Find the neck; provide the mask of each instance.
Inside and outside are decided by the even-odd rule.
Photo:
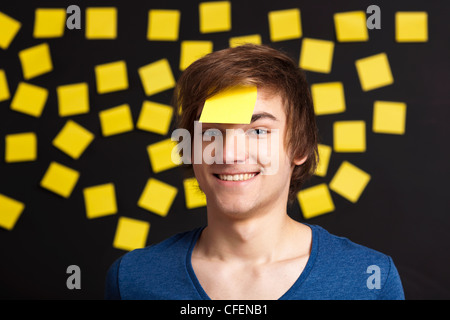
[[[287,215],[286,210],[280,210],[280,208],[273,208],[262,214],[245,219],[232,218],[223,214],[208,214],[208,225],[203,232],[197,246],[198,252],[207,258],[231,261],[244,261],[258,264],[265,263],[285,258],[290,255],[290,251],[292,247],[299,238],[299,230],[303,225],[293,220]]]

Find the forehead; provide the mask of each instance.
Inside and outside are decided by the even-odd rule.
[[[258,89],[257,95],[257,99],[254,110],[253,114],[261,112],[267,112],[272,114],[276,116],[279,120],[283,120],[285,116],[285,110],[282,97],[274,91],[265,89]]]
[[[285,122],[286,117],[285,113],[285,109],[281,95],[276,92],[276,91],[263,88],[257,88],[257,97],[255,105],[253,112],[253,116],[263,114],[267,115],[271,115],[276,119],[271,119],[272,117],[268,116],[256,117],[256,119],[266,119],[273,120],[279,122]],[[198,108],[196,115],[196,121],[200,118],[201,113],[203,109],[203,105]]]

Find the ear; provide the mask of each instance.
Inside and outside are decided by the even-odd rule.
[[[304,158],[295,158],[293,161],[294,164],[297,165],[301,165],[306,161],[308,157],[306,156],[302,157]]]

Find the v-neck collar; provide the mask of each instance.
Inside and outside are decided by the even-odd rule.
[[[318,251],[319,245],[319,235],[316,226],[303,223],[310,227],[312,231],[312,242],[310,255],[306,264],[301,274],[294,283],[278,300],[288,300],[293,295],[297,292],[304,281],[309,275],[313,266],[315,262]],[[201,234],[205,227],[197,229],[194,234],[192,238],[191,243],[187,252],[186,259],[186,268],[193,285],[198,293],[201,299],[206,300],[212,300],[205,291],[201,285],[193,269],[191,260],[193,250]]]

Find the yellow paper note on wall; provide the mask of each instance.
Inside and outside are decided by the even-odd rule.
[[[302,69],[310,71],[325,73],[330,73],[332,68],[333,55],[334,51],[334,42],[326,40],[314,39],[308,38],[304,38],[302,42],[299,65]]]
[[[405,133],[406,115],[406,104],[402,102],[384,101],[374,101],[373,122],[373,132],[380,133],[393,134],[397,134],[401,135]]]
[[[270,36],[272,42],[282,41],[296,39],[302,37],[302,31],[300,14],[300,10],[296,8],[290,9],[282,10],[272,11],[268,13]]]
[[[7,230],[12,230],[16,224],[23,211],[25,207],[25,204],[21,202],[0,193],[0,227],[4,228]]]
[[[158,173],[175,167],[181,164],[181,159],[178,153],[171,151],[176,150],[177,141],[173,141],[169,138],[155,143],[148,146],[147,149],[153,173]],[[172,159],[172,153],[174,153],[174,159]]]
[[[10,45],[13,40],[21,27],[21,23],[15,19],[1,12],[0,13],[0,48],[6,50]]]
[[[200,24],[199,28],[201,33],[223,32],[231,30],[231,1],[211,1],[209,2],[203,2],[199,4],[199,20]]]
[[[213,52],[213,42],[209,41],[181,41],[180,62],[179,67],[182,71],[184,70],[195,61],[209,53]]]
[[[389,85],[394,83],[393,76],[390,67],[387,55],[385,53],[382,53],[360,59],[355,62],[356,67],[361,86],[363,91],[367,91],[375,89]]]
[[[73,169],[59,163],[52,161],[49,166],[42,179],[40,183],[40,186],[65,198],[69,198],[80,176],[79,172]]]
[[[57,92],[59,116],[62,117],[75,115],[87,113],[89,112],[89,91],[88,84],[83,82],[84,83],[78,83],[58,86],[56,89]]]
[[[428,42],[428,13],[423,11],[418,11],[404,12],[400,11],[395,13],[395,37],[397,42]]]
[[[132,116],[130,108],[128,104],[125,104],[118,106],[99,112],[99,115],[101,126],[103,136],[109,136],[127,132],[132,131],[134,127],[133,122]]]
[[[249,35],[232,37],[229,40],[229,46],[232,47],[236,47],[245,44],[255,44],[259,45],[262,44],[261,34],[251,34],[253,35]]]
[[[175,81],[168,59],[162,59],[139,68],[138,71],[144,90],[144,91],[147,96],[151,95],[173,88],[175,85]]]
[[[0,101],[8,100],[10,97],[10,93],[8,84],[5,71],[2,69],[0,69]]]
[[[248,124],[250,123],[257,97],[257,90],[256,86],[238,86],[232,88],[226,89],[210,98],[206,100],[199,120],[200,122],[209,123],[227,123]]]
[[[37,158],[37,135],[33,132],[25,132],[23,133],[9,134],[5,136],[5,162],[10,163],[14,162],[35,161]]]
[[[11,109],[34,117],[39,118],[42,113],[48,97],[48,90],[45,88],[23,82],[20,82],[17,88],[13,98],[11,102]]]
[[[346,109],[345,95],[343,86],[342,82],[329,82],[325,83],[317,83],[311,85],[311,93],[314,107],[314,111],[316,115],[322,115],[340,113],[344,112]]]
[[[329,145],[318,144],[319,161],[317,167],[317,168],[314,174],[318,176],[325,177],[327,173],[330,159],[332,151],[332,149]]]
[[[108,183],[89,187],[83,189],[83,193],[86,211],[86,215],[88,219],[96,218],[114,214],[117,213],[117,207],[116,200],[115,187],[113,183]]]
[[[117,8],[113,7],[87,7],[86,10],[86,29],[85,34],[87,39],[115,39],[117,36]]]
[[[334,144],[333,147],[335,152],[366,152],[366,126],[365,121],[336,121],[333,126],[333,140]]]
[[[35,8],[35,16],[33,34],[33,38],[53,38],[62,37],[64,33],[66,26],[66,8]]]
[[[173,115],[173,108],[167,105],[153,102],[149,101],[144,101],[141,110],[136,126],[139,129],[156,133],[161,135],[165,135],[168,133],[171,122]]]
[[[52,145],[59,149],[74,159],[78,159],[85,150],[87,148],[94,138],[94,134],[72,120],[68,120],[65,125],[53,140]]]
[[[102,94],[122,90],[128,89],[128,79],[126,62],[123,60],[119,61],[103,64],[95,66],[95,70],[97,89],[97,93]]]
[[[150,227],[150,223],[149,222],[127,217],[120,217],[117,224],[116,231],[113,242],[113,247],[119,249],[129,251],[136,249],[145,247]]]
[[[198,182],[196,178],[192,177],[193,178],[184,179],[183,182],[185,197],[185,201],[186,207],[187,209],[191,209],[199,207],[206,206],[207,202],[206,201],[206,196],[199,188]]]
[[[337,41],[342,42],[355,42],[359,41],[364,42],[369,40],[369,36],[367,28],[366,19],[367,19],[365,11],[350,11],[348,12],[342,12],[334,14],[334,21]]]
[[[148,16],[148,20],[147,39],[153,41],[177,41],[179,36],[180,10],[166,10],[154,9],[149,11]]]
[[[358,201],[362,193],[371,179],[370,175],[354,165],[347,161],[344,161],[338,169],[336,173],[332,179],[329,185],[330,189],[337,193],[348,200],[354,203]]]
[[[163,217],[167,215],[178,192],[177,188],[174,187],[166,183],[153,178],[150,178],[147,182],[145,187],[138,201],[138,206],[142,208],[157,214]]]
[[[298,192],[297,196],[303,215],[305,219],[309,219],[320,215],[334,211],[335,207],[331,196],[327,186],[325,183],[304,189]]]
[[[330,183],[330,189],[350,201],[356,203],[359,199],[362,193],[371,179],[370,174],[364,171],[347,161],[344,161],[336,172],[336,173]]]
[[[50,48],[47,43],[43,43],[20,51],[18,55],[21,63],[23,74],[24,79],[28,80],[41,75],[49,72],[53,70],[53,65],[50,52]]]

